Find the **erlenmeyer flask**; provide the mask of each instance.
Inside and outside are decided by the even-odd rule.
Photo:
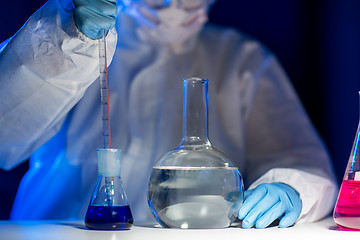
[[[355,229],[360,230],[360,151],[359,147],[360,141],[360,119],[359,122],[355,138],[347,165],[336,204],[334,210],[333,217],[335,222],[340,228],[347,229]]]
[[[121,149],[97,149],[98,159],[98,176],[97,183],[95,188],[86,214],[85,221],[86,227],[90,229],[107,230],[123,230],[130,229],[133,223],[133,218],[122,183],[120,176],[120,165]]]
[[[221,228],[228,227],[235,220],[243,199],[243,181],[240,172],[231,162],[225,154],[213,147],[208,138],[208,80],[197,78],[184,79],[183,138],[178,148],[172,150],[167,153],[156,162],[153,168],[148,187],[148,202],[151,210],[155,217],[162,226],[174,228]]]

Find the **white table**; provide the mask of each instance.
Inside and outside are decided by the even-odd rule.
[[[276,240],[281,239],[287,240],[298,239],[313,240],[311,239],[322,240],[334,239],[338,240],[347,239],[360,239],[360,231],[343,231],[339,230],[331,217],[321,221],[313,223],[298,224],[293,227],[281,229],[277,227],[272,227],[264,229],[243,229],[239,227],[232,227],[224,229],[200,230],[165,229],[153,225],[133,226],[129,231],[97,231],[85,229],[84,222],[46,221],[0,221],[0,240],[73,240],[90,240],[94,239],[99,240],[178,240],[197,240],[201,239],[212,240],[217,240],[240,239],[244,240],[265,239],[272,239]]]

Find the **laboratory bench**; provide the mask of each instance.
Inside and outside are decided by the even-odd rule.
[[[204,229],[198,230],[192,229],[188,230],[182,229],[170,229],[162,228],[153,224],[138,224],[132,227],[131,230],[121,231],[103,231],[87,230],[83,222],[61,221],[0,221],[0,240],[91,240],[181,240],[195,240],[204,239],[209,240],[218,239],[222,240],[237,239],[249,240],[264,239],[274,239],[278,240],[285,239],[303,239],[307,240],[318,239],[334,239],[338,240],[343,239],[360,239],[360,231],[343,231],[338,228],[331,217],[329,217],[314,223],[295,224],[295,226],[288,228],[269,227],[265,229],[243,229],[236,225],[225,229]]]

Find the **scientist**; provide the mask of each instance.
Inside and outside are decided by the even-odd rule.
[[[24,26],[11,38],[1,44],[0,65],[0,117],[0,166],[4,169],[10,169],[30,157],[30,168],[21,181],[11,214],[11,219],[83,219],[97,176],[96,149],[103,147],[100,101],[98,58],[98,40],[102,35],[102,28],[107,30],[107,52],[109,65],[109,81],[113,147],[123,149],[121,175],[136,222],[154,220],[147,205],[146,196],[147,184],[153,164],[160,156],[179,144],[181,139],[182,99],[182,78],[195,76],[209,79],[209,134],[213,144],[227,153],[243,175],[248,189],[245,193],[245,200],[238,214],[244,228],[264,228],[279,218],[279,227],[288,227],[296,222],[315,221],[330,213],[336,197],[337,188],[329,157],[322,142],[308,118],[284,71],[274,55],[257,41],[235,30],[205,24],[211,0],[121,0],[117,2],[118,14],[115,0],[49,0],[44,6],[31,16]]]

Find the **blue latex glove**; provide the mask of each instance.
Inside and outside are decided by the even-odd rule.
[[[107,31],[114,27],[115,23],[115,18],[117,10],[116,5],[116,0],[73,0],[75,8],[75,22],[78,29],[88,37],[92,39],[100,39],[103,35],[103,28]]]
[[[281,183],[263,183],[254,189],[245,191],[244,194],[244,202],[239,211],[238,218],[242,220],[242,228],[250,228],[255,225],[256,228],[264,228],[270,225],[275,219],[280,219],[279,227],[288,227],[294,224],[299,217],[302,207],[302,203],[298,194],[297,191],[288,185]]]

